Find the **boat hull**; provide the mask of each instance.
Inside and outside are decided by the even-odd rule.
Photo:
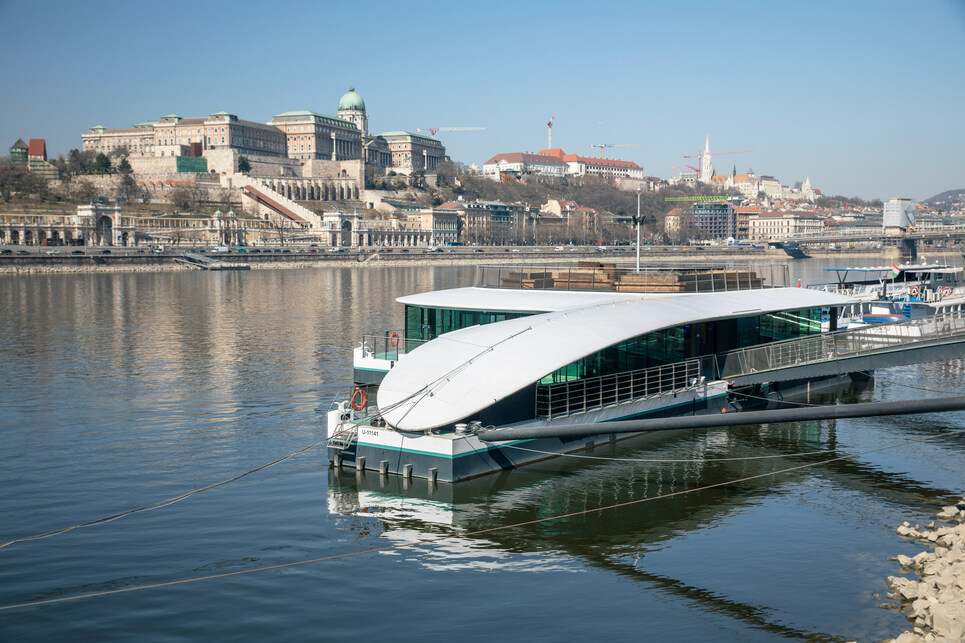
[[[346,448],[329,447],[329,458],[332,465],[446,482],[455,482],[521,466],[565,454],[588,450],[597,446],[636,437],[642,433],[616,434],[602,432],[598,435],[576,438],[545,438],[507,442],[484,442],[469,432],[413,433],[351,421],[332,423],[329,433],[330,437],[341,431],[354,428],[355,438]],[[688,391],[658,396],[548,421],[533,420],[513,426],[562,426],[575,423],[616,421],[636,418],[699,415],[727,410],[728,387],[726,382],[716,381]]]

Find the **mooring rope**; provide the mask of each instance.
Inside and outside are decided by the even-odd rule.
[[[267,469],[327,442],[327,438],[305,447],[276,460],[227,479],[160,501],[110,516],[36,535],[13,540],[0,544],[1,549],[17,543],[39,540],[68,532],[76,529],[109,523],[132,514],[150,511],[169,506],[197,494],[232,482],[262,470]]]
[[[670,498],[810,468],[877,452],[961,433],[965,433],[965,429],[955,429],[932,435],[873,448],[860,452],[764,473],[747,476],[741,478],[629,501],[553,516],[455,534],[447,534],[439,537],[420,539],[415,541],[285,563],[223,573],[130,587],[0,606],[0,611],[44,605],[186,584],[203,581],[300,566],[325,561],[343,559],[366,554],[385,552],[420,545],[437,543],[455,538],[462,538],[496,532],[590,514],[652,501]]]

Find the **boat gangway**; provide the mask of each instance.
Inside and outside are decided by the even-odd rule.
[[[766,344],[750,348],[738,349],[715,356],[715,368],[718,377],[742,385],[827,376],[928,362],[950,360],[965,357],[965,312],[957,311],[949,313],[894,323],[877,324]]]
[[[241,263],[237,263],[227,262],[200,254],[190,252],[186,252],[175,258],[179,262],[204,270],[250,270],[250,265]]]
[[[726,380],[736,387],[749,385],[818,378],[926,362],[965,358],[965,312],[947,314],[895,323],[873,325],[776,342],[634,371],[536,386],[536,417],[547,420],[592,411],[651,397],[671,395],[699,388],[708,380]]]

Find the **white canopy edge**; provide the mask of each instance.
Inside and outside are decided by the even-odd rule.
[[[404,430],[423,430],[447,425],[470,416],[530,385],[546,375],[582,357],[622,341],[660,329],[686,324],[790,310],[844,305],[855,300],[837,294],[801,288],[781,288],[717,293],[676,295],[657,298],[628,298],[622,295],[620,300],[586,305],[485,325],[471,327],[445,334],[417,348],[388,373],[378,389],[378,408],[389,425]]]

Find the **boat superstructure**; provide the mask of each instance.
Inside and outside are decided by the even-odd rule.
[[[961,312],[965,306],[965,276],[962,268],[946,264],[922,264],[864,267],[825,268],[826,272],[835,274],[836,282],[828,285],[810,287],[828,290],[854,298],[855,302],[842,308],[837,324],[837,328],[856,328],[870,324],[888,323]]]
[[[405,328],[366,338],[354,354],[358,390],[329,414],[329,454],[334,464],[443,481],[461,480],[632,436],[605,432],[608,421],[735,412],[800,386],[819,387],[860,371],[906,359],[913,345],[947,356],[947,347],[921,344],[965,333],[965,326],[956,316],[952,330],[936,327],[934,318],[913,328],[899,324],[841,333],[835,326],[843,308],[858,301],[840,292],[772,285],[754,271],[724,267],[637,271],[613,264],[583,263],[566,267],[480,267],[476,286],[400,297],[405,309]],[[488,441],[479,437],[481,427],[564,427],[573,425],[599,425],[600,434],[571,437],[551,435],[526,440]]]

